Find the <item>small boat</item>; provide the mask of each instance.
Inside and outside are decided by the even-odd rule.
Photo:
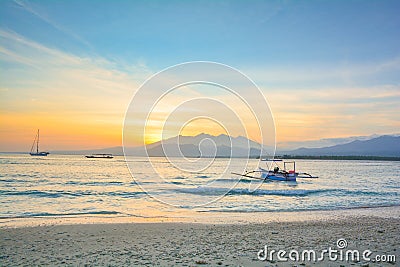
[[[275,164],[273,170],[269,170],[273,168],[269,166],[267,162],[268,170],[263,168],[259,168],[261,174],[261,178],[264,179],[268,179],[278,181],[296,181],[298,174],[295,169],[295,162],[293,161],[287,162],[283,162],[283,169],[281,170],[277,163],[277,162],[281,162],[283,160],[263,160]],[[288,170],[286,166],[290,164],[294,167]]]
[[[245,177],[257,179],[261,180],[284,181],[289,181],[296,182],[296,178],[318,178],[317,176],[313,176],[307,173],[300,173],[296,172],[296,165],[295,161],[284,161],[280,159],[264,159],[261,161],[266,161],[267,167],[266,169],[259,167],[258,170],[250,171],[246,172],[243,174],[235,173],[231,173],[233,174]],[[260,177],[250,175],[255,173],[260,173]],[[283,162],[283,168],[279,166],[278,162]],[[288,168],[288,164],[292,166],[292,168]],[[268,164],[269,161],[272,164]]]
[[[91,155],[87,155],[84,157],[89,158],[94,158],[98,159],[96,158],[112,159],[113,157],[113,155],[111,154],[93,154]]]
[[[29,154],[32,156],[46,156],[51,153],[47,152],[39,152],[39,130],[38,128],[34,141],[32,145],[31,150]],[[36,147],[36,152],[35,150]]]

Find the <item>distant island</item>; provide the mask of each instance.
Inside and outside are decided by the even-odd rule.
[[[167,139],[162,142],[160,141],[145,146],[125,148],[129,155],[136,156],[164,157],[166,155],[173,157],[183,156],[192,158],[205,157],[227,158],[231,157],[242,158],[257,158],[266,156],[261,152],[268,149],[260,144],[243,136],[233,137],[223,134],[216,136],[203,133],[195,136],[178,136]],[[343,144],[317,148],[308,148],[304,147],[292,150],[284,151],[277,148],[276,157],[280,158],[313,159],[348,160],[400,160],[400,136],[394,135],[383,135],[367,140],[356,140]],[[110,153],[116,155],[123,155],[123,150],[121,146],[108,148],[89,150],[67,151],[52,151],[53,154],[75,154]]]
[[[281,159],[308,159],[329,160],[371,160],[390,161],[400,161],[400,157],[396,157],[376,156],[317,156],[297,155],[279,155],[274,158]]]

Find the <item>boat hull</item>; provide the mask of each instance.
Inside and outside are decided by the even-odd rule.
[[[297,173],[289,173],[275,172],[262,169],[261,170],[261,178],[275,181],[296,181],[297,175]]]
[[[51,153],[47,152],[40,152],[38,153],[30,153],[31,156],[46,156]]]
[[[84,157],[88,158],[101,159],[111,159],[114,157],[112,156],[94,156],[88,155]]]

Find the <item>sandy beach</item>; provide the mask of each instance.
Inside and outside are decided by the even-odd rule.
[[[264,219],[263,223],[254,223],[252,219],[245,223],[203,223],[178,222],[122,223],[109,223],[69,224],[44,223],[40,226],[22,227],[2,226],[0,233],[1,244],[0,255],[0,266],[42,266],[46,265],[93,266],[263,266],[398,266],[400,237],[400,224],[399,207],[350,210],[321,213],[321,217],[300,217],[301,213],[294,213],[291,220]],[[303,250],[313,249],[318,253],[329,248],[338,249],[337,239],[346,239],[347,245],[342,251],[357,249],[361,253],[367,249],[372,252],[371,259],[377,255],[394,255],[398,263],[368,262],[361,258],[355,261],[330,261],[326,254],[324,261],[280,262],[277,257],[263,261],[259,259],[260,253],[267,245],[267,251],[276,250],[297,250],[301,254]],[[253,213],[247,217],[258,216]]]

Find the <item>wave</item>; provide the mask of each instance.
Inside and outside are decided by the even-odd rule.
[[[60,213],[49,213],[45,212],[39,213],[25,213],[21,215],[11,216],[0,216],[0,219],[23,218],[36,217],[51,217],[55,216],[59,217],[66,216],[71,216],[90,215],[113,215],[122,214],[122,213],[115,211],[92,211],[90,212],[80,212]]]
[[[8,176],[6,177],[16,178],[16,179],[25,177],[30,178],[40,178],[40,174],[38,173],[25,174],[15,173],[11,173],[9,174],[5,175],[7,176],[1,176],[4,177]],[[31,179],[30,181],[32,181]]]
[[[17,179],[0,179],[0,182],[9,183],[34,183],[32,182],[37,183],[45,183],[50,181],[46,179],[33,180]]]
[[[243,189],[239,189],[219,188],[214,188],[199,187],[195,188],[181,188],[175,190],[184,193],[200,195],[219,195],[223,194],[230,195],[251,195],[260,196],[264,195],[287,196],[306,196],[312,194],[316,194],[324,192],[329,192],[337,190],[335,189],[309,190],[269,190],[259,189],[255,190]]]
[[[0,195],[11,196],[29,196],[34,197],[51,198],[70,197],[93,196],[107,196],[127,198],[140,196],[140,195],[147,194],[143,191],[137,192],[116,191],[114,192],[101,192],[86,190],[88,191],[46,191],[34,190],[18,191],[0,190]]]
[[[37,179],[33,180],[21,179],[10,179],[4,178],[6,179],[0,179],[0,182],[9,183],[35,183],[35,184],[39,183],[56,184],[60,185],[61,184],[69,185],[86,186],[119,186],[128,185],[149,184],[153,184],[153,182],[149,182],[145,181],[139,183],[135,181],[128,182],[114,181],[91,181],[87,182],[75,181],[66,181],[65,183],[59,182],[55,181],[57,180],[52,181],[47,179]]]
[[[172,179],[182,179],[183,180],[188,178],[181,176],[177,176]]]
[[[228,213],[248,213],[269,212],[273,213],[278,212],[290,212],[292,213],[308,211],[329,211],[342,210],[365,209],[383,208],[388,207],[399,207],[400,203],[390,203],[386,204],[381,204],[361,205],[363,204],[357,205],[347,206],[319,207],[298,208],[294,208],[262,209],[232,209],[226,208],[216,209],[204,210],[206,209],[201,210],[197,210],[197,212],[204,213],[211,213],[215,212]]]
[[[381,195],[390,196],[396,196],[399,194],[396,192],[386,192],[364,191],[358,191],[339,189],[322,189],[308,190],[302,189],[280,190],[272,190],[258,189],[254,190],[244,189],[239,189],[235,188],[230,190],[227,188],[214,188],[199,187],[195,188],[186,188],[174,189],[182,193],[201,195],[207,195],[211,196],[218,195],[243,195],[266,196],[276,196],[299,197],[303,197],[322,194],[329,195],[334,195],[338,196],[343,195],[366,195],[370,196],[374,195],[383,196]]]
[[[99,186],[116,185],[122,185],[125,183],[118,181],[100,182],[86,182],[72,181],[68,181],[64,184],[73,185],[78,185],[95,186]]]
[[[221,179],[216,179],[217,182],[221,182],[238,183],[252,183],[257,182],[259,183],[260,181],[252,179],[240,178],[219,178]]]
[[[15,165],[31,165],[34,163],[26,162],[19,162],[9,161],[5,161],[1,160],[0,163],[0,164]]]
[[[184,183],[176,181],[174,181],[170,182],[170,183],[178,185],[183,185]]]

